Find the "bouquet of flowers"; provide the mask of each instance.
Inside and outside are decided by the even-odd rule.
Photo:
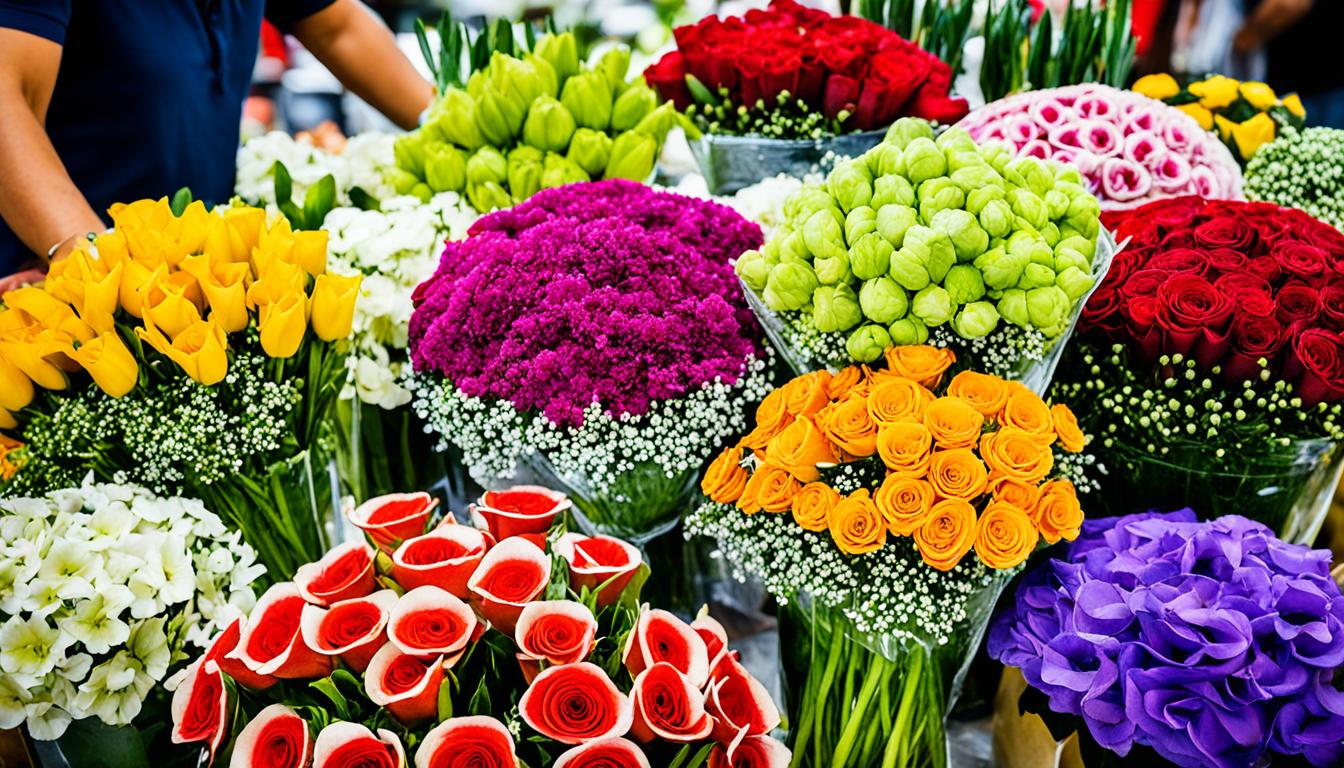
[[[1344,235],[1301,212],[1263,203],[1244,203],[1187,197],[1155,202],[1131,211],[1108,214],[1105,222],[1128,244],[1083,312],[1075,357],[1060,367],[1059,396],[1096,403],[1086,426],[1098,437],[1097,457],[1110,471],[1096,502],[1116,515],[1135,508],[1194,506],[1210,516],[1236,512],[1266,524],[1290,541],[1312,541],[1339,473],[1344,362]]]
[[[881,370],[855,365],[833,375],[824,370],[806,374],[770,394],[758,407],[755,428],[711,463],[701,484],[708,501],[687,520],[688,531],[716,538],[726,558],[746,573],[758,577],[787,610],[781,631],[794,763],[813,767],[947,765],[944,720],[998,595],[1008,579],[1039,545],[1076,537],[1083,518],[1074,482],[1083,482],[1085,438],[1067,405],[1050,406],[1023,385],[967,369],[948,377],[956,358],[949,350],[925,346],[891,347]]]
[[[517,56],[496,50],[485,67],[472,73],[463,87],[449,86],[431,109],[424,126],[397,140],[395,150],[397,167],[415,176],[425,187],[414,190],[423,197],[442,191],[461,191],[479,212],[508,208],[541,190],[581,181],[617,178],[644,181],[651,177],[664,138],[678,120],[672,105],[660,105],[656,93],[640,80],[626,80],[630,53],[624,48],[612,49],[591,65],[581,64],[572,32],[540,37],[532,51],[519,51]]]
[[[1214,75],[1182,86],[1170,74],[1154,74],[1139,78],[1132,87],[1134,91],[1176,107],[1190,115],[1207,131],[1215,131],[1240,163],[1244,166],[1264,144],[1274,139],[1278,127],[1300,129],[1304,127],[1305,111],[1296,93],[1280,99],[1271,87],[1262,82],[1240,81],[1221,75]]]
[[[519,207],[479,219],[467,239],[449,243],[436,274],[418,289],[410,329],[416,409],[444,444],[457,445],[474,477],[486,488],[524,462],[572,491],[582,525],[641,543],[673,525],[702,465],[722,441],[745,426],[744,404],[759,399],[768,388],[767,362],[750,312],[742,301],[728,259],[760,243],[759,229],[722,205],[655,191],[634,182],[606,181],[546,190]]]
[[[344,380],[344,360],[335,343],[349,336],[360,279],[327,273],[327,232],[292,231],[286,219],[270,221],[261,209],[242,207],[207,209],[199,202],[174,206],[164,199],[112,206],[114,228],[53,265],[44,283],[0,296],[0,407],[15,418],[9,433],[22,442],[20,469],[4,489],[5,495],[34,494],[77,484],[90,471],[101,480],[134,481],[162,494],[184,493],[200,500],[245,536],[273,576],[283,578],[309,555],[323,552],[326,520],[331,516],[331,486],[325,475],[332,408]]]
[[[1300,209],[1344,232],[1344,130],[1314,126],[1301,131],[1286,129],[1273,141],[1263,147],[1246,167],[1246,189],[1248,198]]]
[[[1344,692],[1333,679],[1344,658],[1344,598],[1330,575],[1330,553],[1284,543],[1263,526],[1236,515],[1202,523],[1187,509],[1171,513],[1149,513],[1087,521],[1079,538],[1062,554],[1027,573],[1013,600],[995,619],[987,641],[990,654],[1005,664],[1020,667],[1030,686],[1020,705],[1050,721],[1069,716],[1056,733],[1069,733],[1080,717],[1085,727],[1078,729],[1083,744],[1099,746],[1144,765],[1158,764],[1157,758],[1190,768],[1265,765],[1296,754],[1315,766],[1336,766],[1344,759]]]
[[[81,486],[54,490],[41,497],[0,500],[0,709],[0,729],[24,726],[34,739],[53,740],[83,727],[78,721],[89,717],[109,726],[126,726],[141,719],[142,708],[155,705],[150,695],[184,659],[189,646],[204,649],[219,630],[253,607],[255,599],[251,584],[265,569],[255,562],[255,552],[196,499],[158,497],[139,486],[85,483]],[[144,755],[137,734],[128,737]]]
[[[1135,207],[1155,199],[1191,194],[1220,199],[1241,199],[1241,169],[1227,147],[1181,110],[1136,93],[1098,84],[1085,84],[1023,93],[991,103],[972,112],[958,124],[979,142],[1001,141],[1018,155],[1056,160],[1076,166],[1087,180],[1087,185],[1107,209]]]
[[[983,370],[1024,380],[1038,392],[1048,385],[1057,355],[1085,298],[1108,267],[1113,248],[1099,224],[1099,203],[1083,186],[1079,172],[1056,162],[1028,157],[1014,159],[1003,148],[977,145],[963,130],[948,130],[934,140],[932,128],[924,121],[903,118],[892,126],[883,142],[857,159],[841,162],[821,185],[807,184],[784,204],[784,221],[763,248],[746,252],[734,263],[751,303],[781,353],[797,371],[877,360],[888,346],[930,343],[966,350]]]
[[[173,701],[173,739],[203,745],[213,760],[231,754],[231,764],[302,768],[312,754],[314,767],[403,766],[411,754],[416,765],[531,766],[788,766],[789,750],[768,735],[781,719],[766,690],[740,663],[721,626],[703,613],[690,625],[663,610],[640,606],[639,591],[648,574],[635,548],[620,540],[566,532],[563,495],[521,487],[486,496],[480,509],[485,529],[432,519],[434,503],[427,494],[401,494],[370,500],[350,515],[377,549],[361,541],[338,547],[265,593],[247,619],[230,627],[192,664]]]

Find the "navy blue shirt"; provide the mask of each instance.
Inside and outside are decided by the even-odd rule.
[[[112,203],[170,195],[183,186],[190,187],[197,200],[226,202],[232,194],[242,105],[250,86],[263,14],[282,29],[331,4],[335,0],[0,0],[0,26],[31,33],[65,46],[46,121],[46,131],[77,187],[101,216]],[[0,276],[10,273],[31,255],[10,229],[0,221]]]

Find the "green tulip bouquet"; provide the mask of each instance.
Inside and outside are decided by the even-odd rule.
[[[935,136],[929,122],[907,118],[896,121],[880,144],[858,158],[839,163],[822,184],[805,185],[784,202],[783,223],[762,249],[745,252],[735,263],[750,302],[779,351],[798,372],[877,360],[887,346],[926,344],[953,347],[980,370],[1020,380],[1038,391],[1047,386],[1060,350],[1087,296],[1105,273],[1116,248],[1099,223],[1100,206],[1075,169],[1056,162],[1014,157],[998,145],[979,146],[959,128]]]

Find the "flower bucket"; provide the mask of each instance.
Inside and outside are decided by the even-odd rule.
[[[711,194],[730,195],[745,187],[782,174],[800,178],[817,170],[817,166],[822,165],[822,172],[835,157],[851,157],[859,155],[881,142],[885,130],[852,133],[813,140],[789,140],[747,136],[704,134],[701,139],[690,142],[690,147]]]

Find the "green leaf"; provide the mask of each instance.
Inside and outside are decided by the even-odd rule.
[[[483,676],[480,680],[476,690],[469,701],[467,707],[467,714],[472,715],[487,715],[491,714],[491,698],[487,678]]]
[[[494,29],[494,50],[506,55],[515,56],[514,35],[512,23],[506,18],[501,18],[497,20]]]
[[[328,173],[306,191],[304,204],[305,227],[312,230],[319,229],[326,216],[334,206],[336,190],[334,176]]]
[[[697,103],[706,105],[715,106],[719,106],[719,100],[699,79],[689,73],[685,75],[685,80],[692,97]]]
[[[320,693],[332,703],[334,713],[340,720],[349,720],[351,716],[348,700],[341,692],[332,677],[328,677],[308,683],[310,688]]]
[[[190,204],[193,198],[189,188],[183,187],[175,192],[170,201],[170,208],[174,216],[180,216]]]
[[[414,23],[414,30],[419,48],[433,79],[437,83],[439,80],[439,67],[434,56],[429,42],[425,25],[422,19],[417,18]]]
[[[276,203],[278,206],[287,201],[292,201],[292,181],[289,173],[282,162],[276,161],[273,166],[272,170],[274,181],[274,190]],[[295,223],[291,219],[291,224]]]
[[[453,717],[452,693],[452,683],[450,679],[446,677],[441,682],[437,696],[437,708],[438,720],[441,722],[449,719]]]
[[[296,205],[292,201],[287,199],[277,203],[278,208],[290,223],[291,227],[295,229],[302,229],[303,221],[303,211]]]
[[[360,187],[356,186],[351,188],[348,193],[351,200],[352,205],[362,210],[371,211],[381,211],[381,204],[379,200],[371,195]]]

